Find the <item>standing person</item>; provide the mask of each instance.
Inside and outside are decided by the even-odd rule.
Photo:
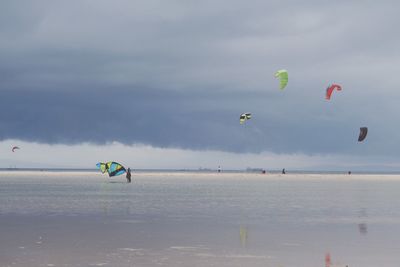
[[[282,169],[282,174],[283,174],[287,173],[285,172],[285,168]]]
[[[218,166],[218,173],[222,172],[221,171],[221,167],[219,166]]]
[[[130,183],[131,183],[131,171],[129,167],[126,174],[126,176],[127,182]]]

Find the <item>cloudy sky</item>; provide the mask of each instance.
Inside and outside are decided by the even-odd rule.
[[[244,1],[228,0],[180,1],[173,0],[119,1],[91,0],[69,1],[24,1],[2,0],[0,8],[0,167],[74,167],[91,168],[97,161],[118,160],[136,168],[215,168],[220,165],[226,168],[239,169],[249,167],[338,170],[347,169],[372,170],[400,170],[400,139],[398,122],[400,93],[399,60],[400,37],[398,33],[400,3],[396,1]],[[288,69],[290,82],[285,90],[279,90],[279,83],[273,74],[280,69]],[[325,88],[332,83],[341,83],[343,90],[335,93],[330,101],[324,99]],[[369,126],[368,138],[362,143],[356,142],[361,126]],[[239,124],[239,114],[250,111],[254,117],[244,125]],[[13,145],[22,147],[17,153],[10,152]]]

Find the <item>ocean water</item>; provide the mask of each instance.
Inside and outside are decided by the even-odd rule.
[[[0,266],[281,266],[325,266],[325,256],[329,254],[332,266],[399,266],[400,237],[400,175],[280,174],[166,172],[145,172],[133,173],[131,184],[127,184],[124,177],[109,178],[96,172],[1,171],[0,176]]]

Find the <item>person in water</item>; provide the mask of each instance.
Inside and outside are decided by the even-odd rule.
[[[284,167],[282,170],[282,174],[286,174],[285,169]]]
[[[128,183],[131,183],[131,171],[129,167],[126,173],[126,178]]]

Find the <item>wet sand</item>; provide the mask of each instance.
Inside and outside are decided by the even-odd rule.
[[[95,172],[0,172],[0,266],[324,266],[325,253],[329,252],[334,266],[398,266],[400,223],[399,199],[400,175],[326,175],[318,174],[268,175],[239,173],[208,174],[202,173],[133,173],[132,184],[125,184],[125,177],[110,179]]]

